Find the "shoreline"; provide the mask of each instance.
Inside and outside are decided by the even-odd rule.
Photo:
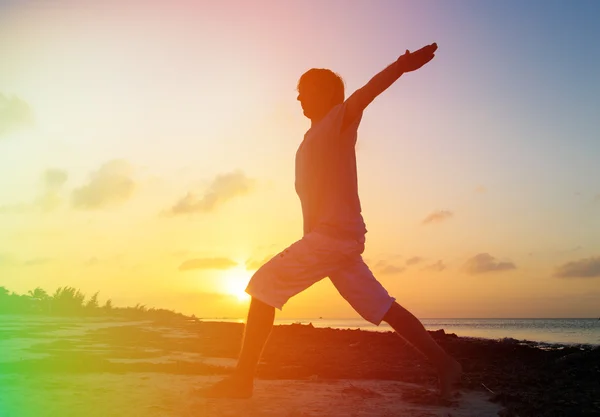
[[[134,320],[97,318],[75,319],[45,318],[36,324],[35,319],[0,331],[0,351],[11,357],[11,353],[4,341],[28,340],[28,346],[13,346],[13,360],[0,363],[0,375],[28,375],[37,378],[78,378],[84,375],[136,375],[146,373],[196,378],[224,375],[230,372],[240,349],[244,324],[179,318],[159,320],[145,320],[141,318]],[[505,416],[540,417],[600,415],[600,347],[553,345],[549,348],[538,347],[535,342],[523,342],[513,339],[495,340],[460,337],[442,330],[429,332],[437,342],[463,365],[462,391],[490,397],[491,401],[505,408]],[[430,394],[437,384],[436,370],[416,351],[392,331],[378,332],[359,330],[322,328],[311,325],[275,325],[257,372],[258,389],[267,389],[259,395],[268,395],[270,381],[303,381],[311,384],[302,386],[311,391],[317,382],[332,387],[339,381],[363,381],[368,391],[371,381],[379,381],[390,389],[393,384],[407,384],[421,388],[401,395],[401,403],[431,407],[440,406]]]
[[[386,325],[377,326],[369,324],[355,326],[342,324],[335,326],[327,325],[332,322],[345,321],[357,322],[358,319],[275,319],[275,326],[296,324],[305,325],[311,325],[316,328],[325,328],[337,330],[359,330],[382,333],[395,331],[390,326]],[[498,337],[475,336],[456,333],[456,331],[444,329],[448,333],[456,334],[458,337],[477,340],[502,341],[502,340],[515,341],[526,344],[536,344],[541,348],[564,347],[600,347],[600,340],[596,343],[584,342],[573,342],[542,340],[537,340],[529,338],[521,338],[508,336]],[[244,323],[246,319],[216,318],[197,318],[197,320],[204,322],[235,323]],[[464,319],[420,319],[429,332],[439,330],[438,327],[429,326],[424,320],[446,321],[461,320]],[[537,319],[522,319],[525,320],[566,320],[561,318],[549,319],[535,318]],[[600,321],[593,318],[568,319],[571,320],[581,320]],[[468,320],[475,320],[486,321],[491,319],[465,319]],[[506,319],[509,320],[521,320],[519,319]],[[492,319],[494,320],[505,320],[503,319]],[[322,324],[323,322],[328,324]]]

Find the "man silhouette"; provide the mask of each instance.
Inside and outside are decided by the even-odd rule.
[[[408,51],[344,101],[344,83],[338,75],[328,69],[312,69],[303,74],[298,83],[298,97],[305,116],[311,120],[311,125],[297,151],[295,187],[301,202],[304,228],[304,236],[263,265],[252,277],[246,289],[251,298],[242,348],[234,374],[209,387],[204,396],[228,398],[247,398],[252,396],[255,372],[263,349],[272,329],[276,308],[281,309],[288,299],[328,276],[339,292],[364,319],[376,325],[385,321],[400,335],[425,355],[438,370],[440,394],[445,398],[451,397],[453,385],[461,378],[461,365],[444,351],[431,337],[417,318],[398,304],[375,278],[361,257],[364,250],[366,230],[358,195],[355,149],[358,128],[365,108],[404,73],[415,71],[433,59],[438,44],[432,43],[412,53]]]

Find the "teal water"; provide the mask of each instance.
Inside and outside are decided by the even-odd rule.
[[[510,338],[544,343],[581,344],[600,345],[600,320],[596,318],[576,319],[567,319],[420,319],[428,331],[443,329],[447,333],[454,333],[459,336],[492,339]],[[297,323],[306,324],[311,323],[316,327],[324,328],[353,329],[360,329],[370,331],[391,331],[392,329],[385,323],[378,327],[363,320],[357,319],[348,319],[308,318],[306,319],[277,319],[275,324],[286,324]],[[217,321],[235,321],[240,322],[243,320],[222,320]]]

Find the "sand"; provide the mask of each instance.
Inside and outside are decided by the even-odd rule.
[[[423,389],[420,385],[387,381],[358,380],[320,381],[277,380],[257,380],[254,398],[245,400],[203,399],[195,392],[218,380],[219,376],[193,376],[156,373],[128,373],[124,374],[96,373],[84,375],[46,375],[30,380],[18,375],[0,376],[0,398],[12,398],[12,412],[26,409],[43,410],[39,417],[69,416],[162,417],[170,416],[185,417],[255,416],[276,417],[351,417],[399,416],[416,417],[478,417],[497,416],[500,406],[489,402],[482,392],[464,392],[456,406],[438,406],[412,403],[402,400],[401,396],[413,393],[423,394]],[[27,393],[37,392],[41,395],[24,395],[23,386],[28,386]]]

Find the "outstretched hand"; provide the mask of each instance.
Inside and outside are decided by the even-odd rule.
[[[433,59],[435,55],[435,51],[438,49],[437,43],[433,43],[422,48],[412,53],[408,50],[406,50],[406,53],[400,56],[397,60],[400,62],[404,72],[409,72],[414,71],[420,68]]]

